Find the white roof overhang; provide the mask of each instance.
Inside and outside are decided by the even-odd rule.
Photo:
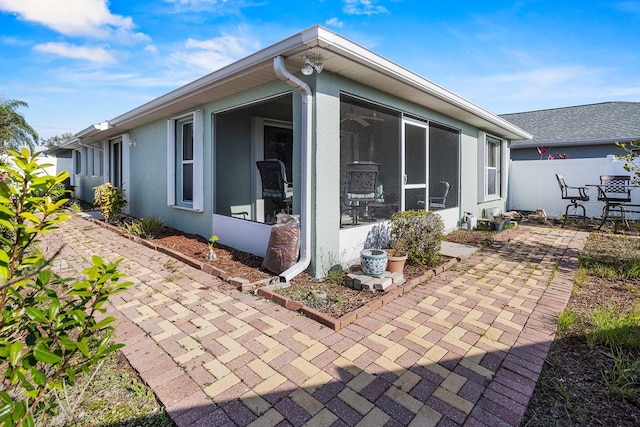
[[[141,125],[180,113],[272,81],[277,80],[273,67],[273,58],[280,55],[285,58],[285,66],[292,74],[297,74],[304,63],[304,55],[319,55],[324,65],[324,70],[364,84],[467,123],[496,136],[512,140],[523,140],[532,139],[530,134],[498,116],[390,61],[346,39],[319,26],[315,26],[308,29],[153,100],[102,124],[92,126],[80,132],[76,136],[87,142],[119,135]]]

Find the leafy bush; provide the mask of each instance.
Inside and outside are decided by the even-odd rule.
[[[138,219],[134,219],[133,221],[122,223],[121,228],[127,233],[139,236],[148,239],[153,239],[163,231],[164,227],[164,222],[156,216],[151,216]]]
[[[111,183],[107,182],[107,183],[94,187],[94,204],[98,206],[106,222],[111,223],[115,222],[122,213],[127,204],[124,189],[112,185]]]
[[[408,257],[406,262],[416,265],[434,266],[441,262],[440,249],[444,234],[444,224],[440,216],[430,211],[420,210],[397,211],[391,216],[390,230],[392,241],[401,241],[401,245],[406,249]]]
[[[367,235],[364,245],[364,249],[386,249],[390,241],[389,229],[385,223],[381,223],[373,226]]]
[[[7,179],[0,183],[0,225],[9,230],[8,236],[0,236],[0,361],[4,371],[4,379],[0,388],[0,425],[31,426],[36,424],[34,418],[55,406],[56,402],[53,392],[73,382],[78,374],[90,372],[91,368],[122,345],[110,345],[114,318],[103,316],[105,303],[110,296],[125,289],[130,283],[120,283],[121,274],[117,272],[118,262],[108,264],[95,255],[92,259],[92,265],[83,271],[86,279],[79,281],[57,277],[48,268],[57,254],[47,260],[42,253],[35,251],[39,235],[56,229],[57,224],[68,219],[61,208],[67,200],[63,199],[54,202],[50,195],[53,188],[69,175],[65,172],[52,176],[44,175],[36,159],[38,153],[32,154],[24,148],[20,153],[9,151],[12,161],[0,167],[7,175]]]

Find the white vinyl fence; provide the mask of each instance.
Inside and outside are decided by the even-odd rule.
[[[508,205],[508,210],[533,211],[543,208],[549,218],[557,218],[564,214],[566,206],[570,201],[561,199],[561,192],[554,174],[562,174],[568,186],[584,186],[590,184],[599,184],[599,175],[629,175],[633,177],[634,173],[624,170],[625,161],[616,159],[612,154],[604,158],[582,159],[570,159],[511,161],[510,166]],[[590,186],[588,194],[592,199],[584,203],[588,217],[601,218],[603,203],[597,200],[597,188]],[[631,191],[633,204],[640,204],[640,188]],[[639,219],[638,214],[630,213],[628,218]]]

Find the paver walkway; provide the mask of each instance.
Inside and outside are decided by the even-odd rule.
[[[110,261],[125,257],[121,268],[135,285],[112,300],[112,310],[118,318],[117,339],[126,344],[123,350],[130,362],[155,392],[178,426],[346,426],[519,425],[554,336],[557,314],[565,307],[570,295],[578,250],[582,249],[587,233],[568,230],[529,228],[502,247],[479,252],[366,317],[337,332],[268,301],[234,291],[222,292],[217,287],[219,280],[85,220],[76,217],[45,238],[51,249],[67,243],[61,258],[54,263],[57,271],[66,275],[77,275],[94,253]]]

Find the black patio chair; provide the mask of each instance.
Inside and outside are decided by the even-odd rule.
[[[604,204],[601,223],[598,228],[601,228],[607,220],[613,214],[617,213],[616,217],[623,221],[627,228],[630,228],[626,216],[625,204],[631,203],[630,184],[630,176],[626,175],[602,175],[600,178],[600,184],[598,187],[598,200],[604,202]]]
[[[354,162],[346,165],[346,184],[343,202],[351,215],[353,225],[357,225],[362,209],[366,210],[367,205],[377,201],[376,190],[377,180],[380,168],[380,164],[371,162]]]
[[[291,213],[292,202],[293,198],[293,190],[287,181],[285,164],[277,159],[266,159],[268,160],[258,161],[256,163],[260,173],[262,185],[262,198],[272,200],[273,204],[273,216],[279,212]]]
[[[574,217],[581,217],[586,228],[588,228],[586,220],[586,210],[583,203],[590,200],[590,197],[587,193],[587,187],[581,186],[583,187],[569,186],[567,185],[563,176],[559,174],[555,174],[556,178],[560,187],[562,200],[568,200],[571,202],[566,206],[563,226],[564,227],[569,216],[569,210],[573,207]],[[582,208],[582,215],[577,215],[578,208]]]

